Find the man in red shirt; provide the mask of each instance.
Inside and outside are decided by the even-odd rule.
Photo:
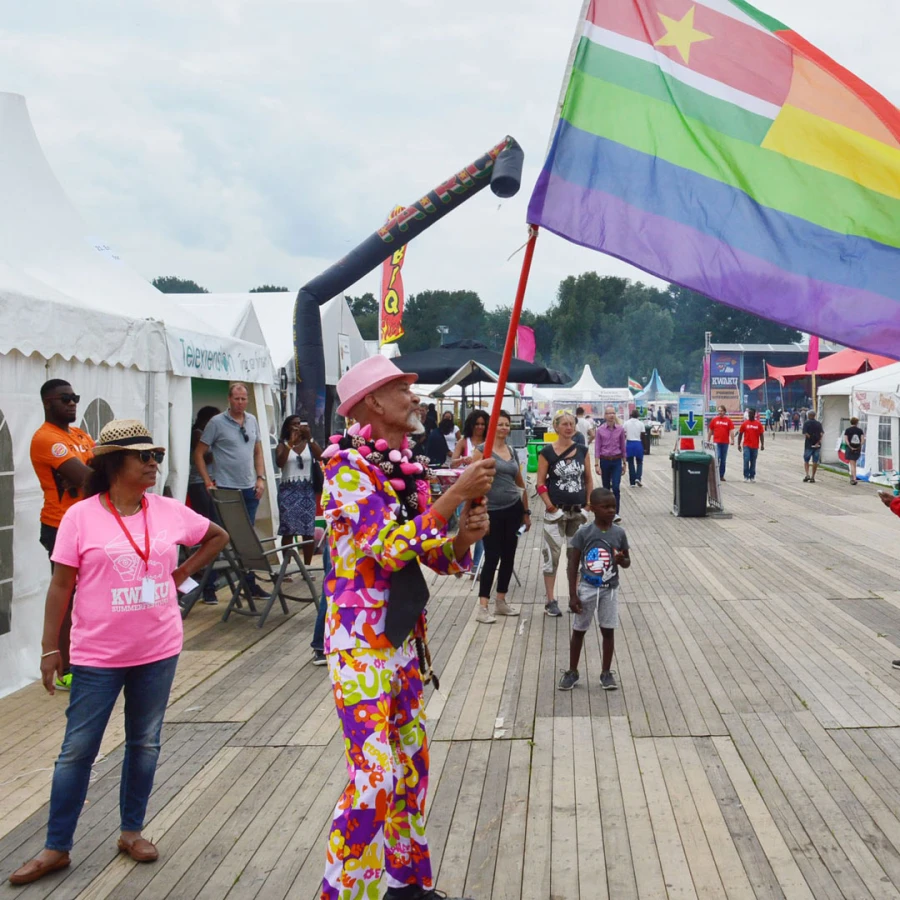
[[[720,481],[725,482],[726,461],[728,449],[733,437],[732,433],[735,428],[735,423],[727,416],[725,405],[719,405],[717,409],[717,415],[709,421],[709,439],[715,444],[716,454],[718,461]]]
[[[763,425],[756,417],[756,409],[751,407],[748,411],[748,419],[743,422],[739,430],[737,441],[738,449],[741,450],[743,442],[744,482],[755,482],[757,457],[759,451],[764,450],[764,438],[765,430]]]

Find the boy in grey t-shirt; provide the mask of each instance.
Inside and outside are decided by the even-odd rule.
[[[560,690],[571,690],[579,680],[578,668],[585,635],[596,615],[602,638],[602,667],[600,682],[603,690],[615,690],[617,685],[610,668],[614,651],[614,631],[618,624],[618,602],[619,568],[628,568],[631,563],[627,537],[624,528],[613,524],[616,513],[615,493],[605,488],[597,488],[592,491],[589,499],[594,521],[581,527],[569,543],[568,571],[570,607],[574,613],[573,628],[570,644],[570,667],[562,676],[558,686]]]

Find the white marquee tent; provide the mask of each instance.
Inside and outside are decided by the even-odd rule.
[[[838,463],[838,444],[850,417],[859,417],[861,428],[866,432],[866,451],[865,470],[871,473],[871,480],[886,483],[890,480],[877,473],[900,469],[900,363],[895,363],[827,384],[818,389],[819,405],[825,436],[823,440],[822,461],[831,464]]]
[[[627,388],[603,388],[595,379],[589,365],[585,365],[582,374],[576,383],[568,387],[533,387],[533,399],[540,412],[548,412],[552,415],[559,408],[581,405],[595,417],[602,416],[604,405],[616,406],[617,412],[621,419],[627,412],[628,405],[633,401],[631,391]]]
[[[196,399],[191,385],[219,383],[222,397],[227,380],[242,380],[252,385],[256,411],[264,428],[274,371],[266,347],[222,334],[171,301],[126,266],[103,242],[92,238],[49,167],[33,130],[23,96],[0,93],[0,195],[4,198],[0,222],[0,368],[0,584],[0,697],[37,676],[43,616],[43,602],[50,574],[46,554],[38,542],[41,492],[29,458],[30,437],[44,420],[38,389],[47,378],[65,377],[82,397],[79,424],[95,435],[109,418],[134,417],[144,420],[169,451],[159,483],[181,498],[185,495],[191,420]],[[278,514],[272,497],[261,515],[262,528],[272,527]]]

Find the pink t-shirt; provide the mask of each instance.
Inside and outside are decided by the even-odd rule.
[[[73,604],[70,658],[74,665],[114,668],[147,664],[179,654],[183,644],[183,626],[172,572],[177,566],[177,544],[192,545],[199,543],[209,529],[209,521],[175,500],[147,493],[147,519],[150,538],[150,554],[147,568],[111,512],[102,506],[98,495],[72,506],[61,520],[52,559],[56,563],[79,569]],[[145,546],[144,513],[140,512],[121,520],[142,552]],[[153,580],[153,602],[143,602],[149,593],[142,587],[146,576]]]

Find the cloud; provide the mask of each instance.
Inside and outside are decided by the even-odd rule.
[[[144,0],[25,4],[0,0],[0,87],[24,93],[48,159],[93,233],[104,236],[146,278],[173,272],[220,291],[243,290],[265,281],[298,286],[346,253],[380,224],[394,204],[410,202],[511,133],[526,149],[525,179],[518,197],[501,202],[485,191],[411,245],[404,274],[408,290],[472,288],[491,306],[512,301],[521,257],[506,259],[525,239],[524,220],[529,194],[542,162],[581,0],[459,0],[452,4],[415,0],[387,0],[364,4],[347,0]],[[897,12],[886,0],[859,0],[849,25],[837,0],[782,0],[778,16],[895,99],[900,90],[887,23],[897,24]],[[544,234],[539,241],[527,303],[538,310],[552,302],[560,278],[589,269],[646,278],[627,265]],[[378,279],[373,273],[356,288],[375,291]]]

